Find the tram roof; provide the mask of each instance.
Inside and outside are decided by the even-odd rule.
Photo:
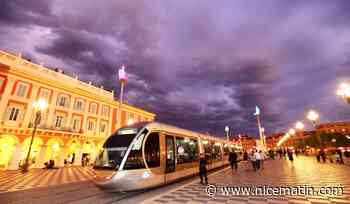
[[[135,128],[140,128],[143,126],[147,127],[146,128],[162,130],[179,133],[180,134],[191,136],[200,137],[201,139],[216,140],[214,141],[227,142],[224,139],[213,136],[211,136],[197,132],[196,132],[189,130],[188,130],[174,126],[158,122],[140,122],[126,127]]]

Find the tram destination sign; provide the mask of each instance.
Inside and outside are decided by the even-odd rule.
[[[137,128],[131,128],[133,129],[127,128],[129,129],[122,129],[118,131],[118,135],[124,135],[135,134],[139,131],[138,130]]]

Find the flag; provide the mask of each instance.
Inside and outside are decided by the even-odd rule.
[[[255,116],[260,115],[260,109],[257,105],[255,108],[255,113],[254,114]]]

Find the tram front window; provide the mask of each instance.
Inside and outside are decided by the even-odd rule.
[[[121,164],[122,161],[126,153],[128,148],[135,137],[139,129],[135,128],[131,129],[132,128],[127,128],[125,129],[121,129],[109,137],[105,143],[103,147],[103,151],[99,154],[96,160],[94,167],[96,169],[104,169],[117,170]]]

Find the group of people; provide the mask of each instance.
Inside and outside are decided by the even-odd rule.
[[[261,151],[259,151],[255,149],[253,149],[249,155],[249,157],[248,157],[252,164],[253,170],[256,171],[260,169],[263,169],[263,163],[266,158],[267,158],[264,152],[260,150]]]
[[[317,161],[320,162],[326,163],[327,159],[332,163],[344,164],[344,161],[343,156],[341,150],[332,151],[328,152],[328,156],[326,153],[324,149],[319,149],[321,150],[317,152],[316,157]]]

